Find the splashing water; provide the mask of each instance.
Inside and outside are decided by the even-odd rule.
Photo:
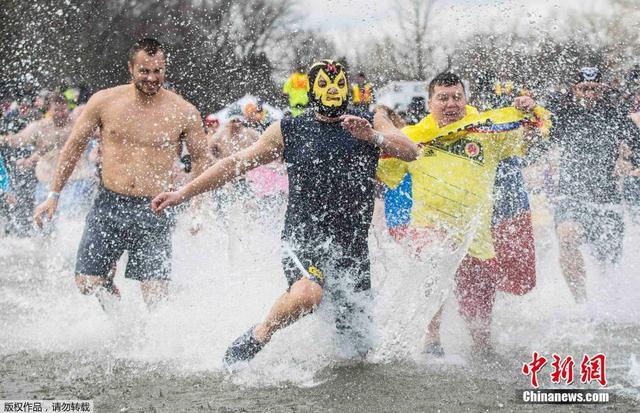
[[[640,305],[640,280],[637,276],[638,258],[632,253],[640,243],[640,229],[628,224],[624,257],[617,273],[599,273],[595,262],[587,261],[589,302],[585,308],[575,305],[559,271],[555,240],[538,230],[538,286],[523,298],[498,293],[492,330],[498,350],[508,362],[499,367],[473,364],[469,357],[470,337],[457,311],[455,296],[448,294],[442,324],[442,337],[447,357],[434,363],[418,357],[430,311],[424,288],[429,279],[450,277],[461,256],[435,249],[430,260],[418,267],[387,234],[374,227],[370,237],[374,297],[372,309],[374,346],[365,363],[354,359],[336,334],[331,306],[323,304],[315,313],[276,334],[270,344],[244,370],[230,377],[222,371],[221,360],[228,343],[265,316],[271,304],[287,287],[280,265],[280,213],[248,214],[236,207],[225,220],[214,218],[198,236],[189,235],[187,222],[179,221],[174,234],[173,281],[170,299],[150,313],[144,305],[137,282],[123,279],[124,258],[119,261],[116,282],[123,296],[118,312],[107,317],[95,298],[79,295],[73,281],[74,259],[84,223],[79,219],[60,219],[52,238],[0,239],[0,258],[3,270],[0,298],[2,398],[86,397],[96,400],[96,406],[107,409],[129,407],[180,410],[185,406],[226,407],[254,409],[267,405],[300,408],[315,406],[358,409],[395,406],[400,409],[447,408],[453,400],[469,409],[514,405],[513,389],[528,387],[528,379],[518,372],[523,362],[528,362],[532,351],[579,356],[601,352],[606,354],[610,387],[618,392],[620,406],[634,406],[640,399],[640,371],[637,360]]]

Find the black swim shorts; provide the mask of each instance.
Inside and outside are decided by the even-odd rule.
[[[616,263],[621,259],[623,247],[624,223],[622,213],[612,205],[601,205],[582,202],[568,198],[563,198],[557,202],[554,208],[555,222],[557,226],[564,222],[573,222],[579,224],[583,230],[582,241],[592,246],[595,257],[600,263]]]
[[[284,239],[282,243],[282,265],[289,287],[302,278],[307,278],[324,287],[328,277],[330,277],[329,283],[342,280],[347,282],[355,292],[365,291],[371,289],[370,272],[370,264],[367,245],[363,244],[360,248],[346,248],[331,242],[296,242]]]
[[[78,251],[75,272],[77,274],[107,277],[114,264],[126,250],[130,253],[125,274],[126,278],[141,280],[168,280],[171,272],[171,233],[175,220],[171,213],[155,214],[151,208],[151,198],[127,196],[113,192],[101,187],[86,220],[85,228]]]

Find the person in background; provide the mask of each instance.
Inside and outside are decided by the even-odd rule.
[[[624,157],[624,146],[636,147],[639,136],[638,127],[633,123],[624,109],[619,93],[612,93],[607,83],[603,82],[602,74],[598,67],[582,67],[577,72],[571,89],[551,110],[555,115],[550,144],[559,147],[559,180],[555,205],[555,222],[560,252],[560,265],[567,284],[576,302],[585,303],[587,299],[585,262],[580,247],[583,243],[590,245],[602,271],[607,271],[620,260],[623,245],[624,225],[621,207],[622,196],[618,183],[620,174],[627,174],[616,167]]]
[[[623,176],[623,197],[630,212],[632,220],[635,224],[640,224],[640,141],[636,140],[627,141],[622,143],[622,154],[623,158],[619,170]],[[626,77],[628,92],[627,102],[629,107],[629,116],[637,127],[640,128],[640,65],[636,65],[629,70]]]
[[[272,121],[268,113],[265,109],[262,102],[259,99],[256,103],[252,102],[246,103],[243,108],[243,115],[246,126],[255,130],[259,133],[262,133],[269,126]]]
[[[289,77],[283,86],[282,92],[288,97],[289,108],[293,117],[301,115],[305,110],[309,102],[308,94],[309,88],[309,80],[307,75],[303,66],[299,66]]]
[[[368,82],[364,73],[363,72],[359,72],[353,84],[351,98],[352,96],[352,105],[355,107],[360,107],[366,109],[368,109],[371,104],[374,103],[374,95],[373,86]]]

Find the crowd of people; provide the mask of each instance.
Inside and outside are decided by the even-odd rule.
[[[424,352],[436,358],[444,354],[439,332],[442,307],[451,289],[472,335],[473,353],[489,357],[494,353],[490,331],[494,300],[498,290],[522,296],[536,287],[536,256],[530,195],[543,195],[552,208],[562,273],[577,304],[587,303],[583,244],[589,245],[603,273],[614,271],[622,255],[625,205],[636,224],[640,216],[640,67],[631,68],[620,82],[597,67],[577,67],[565,90],[541,95],[500,76],[470,79],[471,91],[456,73],[442,72],[429,81],[427,101],[414,99],[405,112],[375,104],[375,91],[362,72],[352,79],[343,64],[328,59],[295,70],[283,86],[289,105],[281,119],[274,119],[260,100],[227,108],[224,119],[213,114],[202,116],[196,108],[165,85],[166,60],[162,44],[153,39],[142,39],[132,46],[127,60],[132,82],[96,92],[90,97],[71,88],[3,101],[0,137],[0,218],[5,236],[31,236],[53,230],[57,213],[88,213],[76,260],[75,283],[82,294],[95,294],[105,310],[117,304],[120,294],[113,279],[117,260],[128,250],[125,276],[139,281],[145,302],[151,307],[168,295],[171,275],[172,231],[178,212],[192,216],[194,234],[204,225],[202,209],[212,207],[196,196],[213,190],[216,211],[228,218],[229,205],[248,205],[248,198],[261,200],[257,208],[286,208],[282,238],[282,266],[288,286],[264,318],[231,344],[223,360],[229,368],[252,359],[277,331],[310,313],[326,300],[335,304],[337,331],[356,344],[360,355],[368,351],[367,329],[371,284],[368,236],[376,207],[385,213],[379,227],[406,248],[417,269],[435,247],[460,255],[451,274],[422,274],[431,286],[426,298],[433,309],[425,335]],[[224,225],[230,233],[239,230],[230,218]],[[177,206],[193,199],[188,210]]]

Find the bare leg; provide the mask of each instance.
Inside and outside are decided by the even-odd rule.
[[[99,288],[104,287],[107,283],[107,279],[103,277],[81,274],[76,274],[75,279],[76,285],[81,293],[85,295],[90,295],[95,293]]]
[[[586,300],[586,276],[584,260],[579,250],[581,229],[579,225],[572,222],[564,222],[557,226],[556,230],[559,242],[560,256],[560,266],[568,286],[577,303],[584,303]]]
[[[273,305],[264,321],[256,326],[254,330],[254,335],[257,340],[263,344],[268,342],[276,331],[289,325],[303,316],[312,312],[320,303],[322,299],[323,291],[322,287],[316,283],[306,278],[302,278],[294,283],[289,290],[280,296]]]
[[[313,311],[321,301],[323,293],[322,287],[309,279],[304,278],[295,282],[288,291],[279,297],[272,307],[265,320],[235,340],[227,350],[222,363],[231,370],[238,362],[251,360],[271,338],[276,331],[294,322],[303,316]]]
[[[483,354],[489,354],[494,352],[493,344],[491,340],[490,325],[486,324],[484,320],[474,320],[476,323],[468,321],[468,324],[472,340],[472,351],[475,355],[476,353]]]
[[[113,278],[115,274],[115,265],[114,265],[108,277],[102,277],[83,274],[76,274],[75,281],[80,292],[85,295],[95,294],[100,304],[105,312],[112,313],[115,307],[120,300],[120,294],[117,288],[113,284]]]
[[[426,340],[424,350],[423,350],[425,354],[428,354],[438,358],[444,357],[444,351],[441,344],[440,337],[440,329],[442,313],[445,305],[442,305],[434,316],[429,323],[427,327]]]
[[[456,272],[456,289],[460,312],[469,329],[471,336],[473,354],[482,356],[493,353],[490,331],[491,321],[497,286],[496,278],[500,270],[500,265],[495,259],[483,260],[467,255]]]
[[[143,298],[148,308],[152,308],[162,301],[167,297],[168,293],[168,281],[154,280],[156,281],[142,281],[140,284]]]
[[[444,306],[442,306],[434,316],[428,325],[427,329],[426,340],[427,344],[436,343],[440,343],[440,333],[441,319]]]

